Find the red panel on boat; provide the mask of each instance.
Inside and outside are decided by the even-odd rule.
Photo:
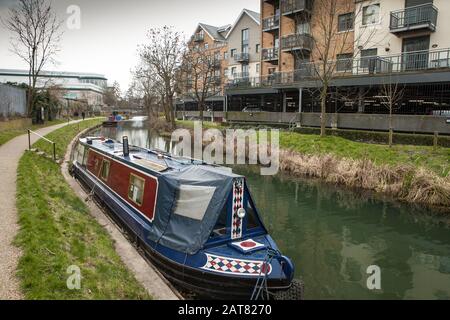
[[[152,221],[154,217],[158,185],[157,178],[151,176],[141,172],[131,167],[113,159],[105,156],[99,153],[94,150],[90,149],[88,157],[87,166],[88,171],[95,175],[98,179],[105,184],[124,200],[139,211],[148,219]],[[133,200],[129,197],[130,180],[132,176],[144,179],[144,191],[141,205]],[[103,160],[109,161],[109,171],[105,178],[101,176]]]

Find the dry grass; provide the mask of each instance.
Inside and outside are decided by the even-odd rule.
[[[378,192],[387,193],[392,196],[404,201],[438,207],[450,211],[450,177],[441,177],[430,171],[423,168],[418,169],[410,165],[399,165],[395,166],[381,165],[375,165],[371,160],[363,159],[357,159],[339,158],[335,156],[327,154],[323,155],[305,155],[286,150],[280,150],[280,169],[296,175],[314,177],[332,183],[345,185],[350,187],[361,188]]]

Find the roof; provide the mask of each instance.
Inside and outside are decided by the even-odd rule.
[[[226,36],[227,39],[236,26],[240,21],[243,17],[244,15],[248,15],[257,25],[260,25],[261,17],[260,18],[260,13],[247,9],[243,9],[233,25]]]
[[[41,77],[57,77],[76,78],[91,79],[95,79],[108,80],[105,76],[101,74],[89,73],[71,72],[51,71],[46,71],[42,70],[39,75]],[[0,69],[0,75],[26,76],[28,76],[28,70],[12,69]]]
[[[202,28],[213,40],[218,41],[225,41],[226,39],[223,33],[227,31],[231,26],[229,25],[224,26],[220,27],[213,26],[202,23],[199,23],[198,27]]]

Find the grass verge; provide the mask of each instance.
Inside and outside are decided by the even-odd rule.
[[[4,144],[10,140],[16,137],[27,133],[27,129],[10,129],[12,130],[8,130],[0,131],[0,146]],[[34,125],[33,124],[30,128],[31,130],[35,130],[67,122],[67,120],[61,119],[63,120],[59,120],[49,121],[44,124]]]
[[[19,216],[20,230],[15,242],[21,249],[23,254],[19,262],[18,273],[26,299],[146,299],[151,298],[125,266],[115,251],[113,241],[108,234],[89,213],[86,205],[77,196],[65,181],[57,164],[50,160],[28,151],[20,160],[18,171],[17,192],[17,205]],[[78,132],[78,123],[57,130],[46,136],[57,143],[57,153],[59,157],[63,156],[68,145]],[[81,272],[81,288],[77,290],[69,290],[66,283],[70,274],[66,270],[73,265],[79,267]],[[79,130],[95,125],[100,120],[90,120],[79,123]],[[50,151],[51,146],[40,140],[34,145],[42,150]]]

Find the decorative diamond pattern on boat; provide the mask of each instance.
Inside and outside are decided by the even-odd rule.
[[[236,259],[228,257],[224,257],[216,255],[206,254],[207,258],[207,263],[201,268],[203,269],[215,272],[232,274],[251,275],[257,276],[260,275],[261,268],[262,266],[262,270],[261,274],[265,274],[266,270],[269,275],[272,269],[270,264],[268,265],[264,264],[264,261],[246,260]]]
[[[242,237],[242,223],[243,219],[239,218],[238,214],[238,210],[244,206],[243,200],[244,188],[244,178],[239,178],[234,180],[233,185],[233,208],[231,226],[231,239],[238,239]]]

